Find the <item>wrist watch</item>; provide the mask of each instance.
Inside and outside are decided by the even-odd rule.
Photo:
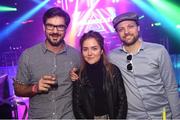
[[[38,93],[38,84],[33,84],[32,87],[32,93],[36,93],[34,94]]]

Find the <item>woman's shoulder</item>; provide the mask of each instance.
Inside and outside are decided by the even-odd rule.
[[[115,64],[111,63],[109,64],[111,65],[113,70],[119,70],[119,69]]]
[[[118,74],[116,73],[121,74],[121,72],[119,68],[117,67],[119,66],[114,65],[116,64],[110,63],[112,71],[112,74]]]

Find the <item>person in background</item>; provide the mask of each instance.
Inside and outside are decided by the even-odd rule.
[[[25,50],[22,54],[19,61],[18,69],[16,77],[14,84],[15,94],[22,97],[29,97],[30,103],[28,114],[30,119],[73,119],[74,117],[72,109],[72,82],[69,77],[69,71],[72,69],[73,65],[76,65],[80,63],[80,58],[79,54],[76,50],[65,43],[64,39],[68,26],[70,22],[70,18],[68,14],[59,7],[55,7],[48,9],[45,13],[43,17],[43,28],[45,32],[46,37],[45,42],[43,42]]]
[[[83,34],[83,35],[80,39],[80,44],[82,59],[82,61],[79,72],[79,77],[78,77],[75,69],[70,72],[70,76],[73,81],[73,108],[74,114],[77,119],[124,119],[126,118],[127,110],[127,99],[124,86],[123,81],[120,70],[114,65],[108,62],[105,52],[104,47],[104,39],[101,35],[100,33],[94,31],[90,31],[87,33]]]
[[[171,63],[170,57],[166,49],[161,45],[154,43],[144,42],[140,35],[140,29],[138,17],[136,13],[132,12],[128,12],[119,15],[113,19],[113,25],[119,37],[123,43],[121,47],[117,48],[110,53],[109,57],[111,62],[119,67],[120,71],[121,70],[124,81],[127,96],[128,104],[128,110],[127,119],[162,119],[162,112],[165,108],[167,119],[180,119],[180,99],[178,95],[178,91],[175,77]]]

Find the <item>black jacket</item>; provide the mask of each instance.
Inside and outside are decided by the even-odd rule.
[[[112,75],[112,79],[111,81],[109,75],[107,75],[105,68],[106,67],[101,68],[103,69],[103,76],[105,76],[103,80],[103,89],[107,97],[107,104],[108,112],[110,119],[125,119],[127,114],[127,99],[124,86],[123,81],[120,70],[119,70],[117,66],[113,65],[112,66],[112,71],[113,69]],[[86,73],[85,73],[81,75],[81,79],[73,82],[73,108],[74,114],[77,119],[93,119],[94,117],[94,93],[93,95],[94,90],[89,81]]]

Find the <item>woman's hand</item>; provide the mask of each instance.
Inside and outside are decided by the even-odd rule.
[[[71,80],[74,81],[78,80],[79,78],[78,73],[77,75],[77,71],[78,69],[74,67],[74,69],[73,67],[71,71],[70,69],[69,75]]]

